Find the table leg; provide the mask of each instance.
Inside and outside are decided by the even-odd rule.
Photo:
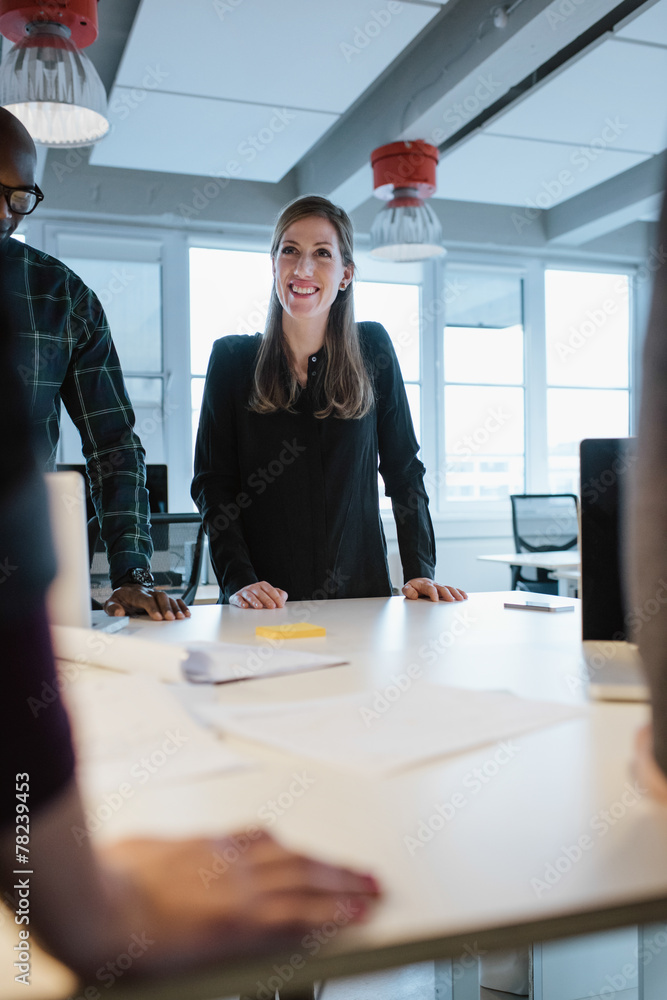
[[[434,963],[435,973],[435,1000],[479,1000],[480,995],[479,978],[479,960],[475,957],[466,952],[460,959],[452,960],[439,960]]]
[[[664,1000],[667,981],[667,924],[639,925],[638,970],[638,1000]]]

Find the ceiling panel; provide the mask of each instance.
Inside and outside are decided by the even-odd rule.
[[[438,188],[436,197],[451,200],[549,208],[632,167],[648,157],[640,154],[618,152],[611,149],[589,149],[552,143],[500,137],[492,135],[478,135],[443,157],[438,167]]]
[[[493,122],[486,131],[493,134],[607,147],[611,149],[657,153],[667,145],[667,105],[656,98],[663,88],[659,83],[667,81],[667,49],[611,40],[602,44],[530,94],[522,101]]]
[[[260,4],[237,0],[149,0],[142,0],[115,82],[122,86],[157,89],[167,92],[229,99],[339,113],[346,110],[442,8],[434,5],[380,3],[376,0],[289,0],[272,0]]]
[[[110,107],[115,123],[110,134],[93,148],[89,162],[96,165],[209,176],[226,176],[255,181],[278,182],[330,126],[337,116],[316,112],[287,110],[280,107],[255,105],[146,91],[138,102],[136,91],[114,86],[110,100]]]
[[[667,3],[663,0],[659,0],[659,2],[643,13],[639,15],[626,27],[617,32],[617,37],[655,44],[667,46]]]

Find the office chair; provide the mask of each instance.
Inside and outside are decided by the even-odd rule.
[[[516,552],[540,552],[566,550],[577,547],[578,540],[578,501],[574,494],[526,494],[522,495],[511,495],[513,532]],[[512,578],[512,589],[548,594],[558,594],[558,581],[551,578],[548,570],[541,568],[533,570],[518,566],[511,566]]]
[[[151,513],[151,534],[154,550],[150,568],[155,580],[156,587],[165,591],[170,597],[182,599],[186,605],[193,605],[203,565],[204,543],[204,530],[200,515],[193,513]],[[88,534],[91,575],[91,590],[93,602],[102,606],[111,594],[111,586],[108,574],[108,564],[105,548],[100,536],[99,523],[96,516],[88,520]]]

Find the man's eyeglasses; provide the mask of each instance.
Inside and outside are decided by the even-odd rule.
[[[8,187],[0,182],[0,191],[4,196],[7,203],[11,211],[16,214],[25,215],[32,213],[39,203],[44,199],[44,195],[36,184],[34,188],[24,187]]]

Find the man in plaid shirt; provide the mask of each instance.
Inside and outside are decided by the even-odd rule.
[[[95,295],[64,263],[10,238],[23,217],[33,211],[43,196],[35,182],[36,154],[33,141],[21,123],[5,109],[0,108],[0,294],[11,322],[17,346],[15,362],[21,380],[26,388],[33,421],[35,448],[46,469],[54,469],[60,429],[61,400],[80,433],[92,495],[100,521],[101,535],[107,548],[113,592],[104,609],[111,615],[145,612],[157,620],[189,617],[187,606],[154,589],[150,568],[152,545],[149,529],[149,507],[145,481],[144,449],[134,430],[134,415],[104,312]]]

